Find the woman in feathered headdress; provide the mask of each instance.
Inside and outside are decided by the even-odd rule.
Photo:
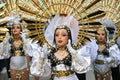
[[[0,54],[0,58],[10,58],[10,71],[9,69],[11,78],[13,80],[19,79],[22,80],[29,80],[29,58],[30,58],[29,56],[32,50],[31,47],[30,42],[31,44],[31,41],[25,37],[24,33],[22,33],[22,26],[20,22],[20,20],[17,15],[12,16],[10,17],[14,17],[13,20],[12,20],[6,24],[10,27],[10,35],[8,32],[4,40],[0,43],[1,49],[0,48],[1,53]]]
[[[119,41],[120,40],[117,34],[119,34],[119,29],[117,28],[119,24],[118,25],[115,25],[112,21],[109,20],[104,20],[102,23],[107,26],[106,27],[109,32],[109,39],[114,42],[112,45],[114,48],[118,49],[119,48],[120,49],[119,45],[120,44]],[[118,64],[116,65],[116,67],[111,67],[111,71],[112,71],[112,78],[113,80],[120,80],[120,71],[119,71],[119,64],[120,64],[120,52],[117,54],[116,55],[119,55],[117,56],[118,57]],[[118,31],[118,33],[116,34],[117,31]],[[117,52],[118,50],[116,50]],[[113,43],[111,42],[111,43]],[[117,29],[118,29],[118,30]],[[118,48],[117,47],[118,47]]]
[[[89,45],[92,47],[91,50],[91,57],[92,65],[95,75],[95,79],[98,80],[111,80],[111,67],[115,67],[115,65],[116,65],[118,61],[118,57],[117,57],[116,53],[119,53],[119,50],[117,50],[117,46],[110,46],[109,41],[109,33],[106,28],[105,25],[102,25],[101,28],[100,27],[97,31],[96,42],[95,42]]]
[[[76,36],[79,30],[77,22],[72,16],[56,15],[55,16],[52,20],[51,20],[49,25],[48,26],[44,31],[44,34],[45,38],[52,48],[51,47],[49,51],[49,48],[45,45],[37,49],[33,54],[33,61],[31,67],[31,73],[34,75],[43,77],[43,76],[45,77],[49,75],[51,75],[51,78],[54,80],[78,80],[77,76],[76,76],[75,72],[79,73],[82,72],[87,72],[89,70],[90,60],[89,51],[90,53],[90,47],[88,46],[83,46],[77,50],[73,49],[71,45],[75,43],[77,40],[77,36]]]

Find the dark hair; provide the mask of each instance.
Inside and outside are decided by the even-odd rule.
[[[61,25],[59,26],[55,29],[54,36],[54,41],[56,44],[55,39],[55,34],[58,29],[65,29],[68,33],[68,39],[70,39],[72,44],[72,36],[71,33],[70,28],[65,25]]]

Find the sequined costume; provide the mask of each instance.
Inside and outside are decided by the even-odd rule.
[[[90,61],[89,50],[90,52],[90,47],[88,46],[84,46],[75,52],[78,54],[74,54],[70,53],[62,60],[60,60],[53,54],[56,50],[54,52],[54,50],[48,54],[49,55],[45,58],[42,57],[42,54],[39,53],[43,53],[42,52],[40,48],[39,49],[35,49],[37,50],[33,53],[33,61],[31,67],[31,72],[33,75],[40,76],[50,76],[50,74],[53,79],[54,80],[78,80],[78,79],[75,74],[74,72],[85,72],[89,70]]]
[[[28,29],[30,30],[30,34],[28,36],[31,38],[33,38],[33,41],[37,41],[38,40],[41,47],[46,41],[44,35],[44,31],[46,28],[50,30],[54,30],[53,28],[47,28],[46,26],[50,25],[49,24],[49,19],[52,19],[56,14],[61,15],[65,15],[74,17],[78,22],[79,23],[79,27],[81,27],[81,30],[79,30],[79,36],[76,34],[73,35],[75,36],[77,35],[78,40],[76,44],[78,46],[79,46],[87,40],[88,39],[89,35],[91,39],[92,36],[90,35],[88,34],[86,33],[91,31],[89,29],[92,29],[93,32],[93,30],[96,25],[100,25],[99,21],[101,20],[108,19],[115,21],[119,20],[119,1],[113,0],[92,0],[89,3],[89,0],[52,0],[46,1],[48,0],[1,0],[2,4],[4,8],[0,9],[3,14],[1,14],[2,17],[0,25],[7,22],[12,19],[7,17],[10,16],[12,16],[14,14],[19,14],[22,20],[26,20],[31,22],[28,25]],[[69,16],[69,18],[68,18],[64,21],[67,22],[66,20],[71,21]],[[76,26],[74,26],[73,28],[74,30]],[[67,25],[69,26],[68,22]],[[12,14],[9,14],[10,12]],[[74,31],[76,32],[77,31],[73,30]],[[53,35],[52,31],[50,31],[52,33]],[[103,17],[102,19],[100,18]],[[5,5],[6,4],[8,5]],[[9,10],[9,13],[8,12]],[[88,27],[88,30],[87,28]],[[51,39],[51,36],[50,37]]]
[[[29,70],[29,62],[27,62],[26,56],[30,55],[28,56],[30,56],[31,50],[32,52],[31,41],[28,39],[26,39],[24,34],[21,34],[21,37],[22,43],[17,49],[13,44],[14,39],[7,35],[5,39],[4,38],[3,42],[0,43],[1,48],[0,49],[1,54],[0,55],[1,60],[2,59],[6,58],[10,58],[10,68],[11,74],[14,74],[14,70],[15,70],[19,73],[17,74],[22,74],[27,75],[23,73],[25,72],[23,71],[26,71],[28,67]],[[17,78],[17,75],[13,75],[11,76],[16,76]]]
[[[107,72],[110,71],[111,67],[115,67],[119,64],[120,60],[120,58],[119,54],[120,56],[119,52],[120,52],[117,45],[115,44],[111,46],[108,50],[109,54],[109,56],[106,56],[102,54],[99,54],[97,42],[96,44],[96,41],[92,40],[92,42],[88,45],[91,45],[92,49],[91,47],[91,58],[92,64],[91,65],[92,69],[96,71],[102,75],[103,75]],[[108,58],[112,57],[115,59],[111,61],[110,61],[106,58]]]

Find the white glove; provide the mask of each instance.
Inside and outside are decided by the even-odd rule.
[[[69,38],[67,46],[68,50],[72,53],[75,53],[77,51],[73,49],[71,45],[71,40]]]
[[[106,58],[106,62],[109,63],[113,62],[114,60],[114,58],[112,57],[108,57],[110,58]]]

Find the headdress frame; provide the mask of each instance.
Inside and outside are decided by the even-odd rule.
[[[61,28],[67,29],[67,31],[69,31],[71,35],[70,35],[72,43],[73,44],[77,43],[77,38],[79,30],[78,24],[77,20],[76,20],[71,16],[65,16],[55,15],[55,16],[50,22],[49,20],[49,24],[44,31],[44,35],[46,40],[50,46],[55,47],[56,47],[55,43],[54,42],[54,34],[56,29]],[[65,23],[64,21],[65,19]]]
[[[22,31],[22,26],[20,17],[18,15],[14,15],[10,17],[12,17],[12,20],[6,23],[8,24],[6,24],[10,30],[10,35],[12,33],[11,30],[12,30],[14,25],[17,24],[20,26],[21,33]]]

